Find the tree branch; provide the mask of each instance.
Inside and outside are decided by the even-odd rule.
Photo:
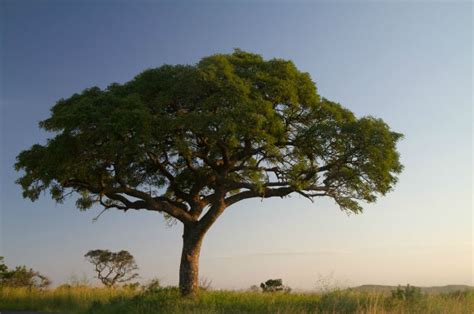
[[[296,189],[292,187],[282,187],[280,188],[266,188],[260,192],[256,190],[250,190],[239,193],[229,197],[224,200],[225,205],[228,206],[245,199],[253,198],[258,197],[266,198],[275,197],[282,197],[286,196],[291,193],[296,191]]]
[[[144,209],[153,211],[164,212],[184,223],[189,223],[195,220],[182,206],[176,206],[176,202],[164,197],[159,197],[155,198],[147,193],[129,187],[113,188],[103,188],[95,187],[85,182],[78,180],[71,179],[62,184],[66,187],[81,188],[95,194],[99,195],[99,203],[105,207],[114,208],[126,211],[129,209]],[[124,206],[116,205],[118,204],[108,205],[100,201],[101,195],[105,195],[110,199],[121,202]],[[139,200],[133,201],[124,196],[123,194],[133,197]]]

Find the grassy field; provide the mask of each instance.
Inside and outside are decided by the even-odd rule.
[[[387,294],[349,290],[336,290],[331,292],[306,294],[300,293],[267,293],[223,291],[203,291],[196,299],[180,298],[177,288],[164,288],[151,291],[136,291],[128,289],[117,289],[95,288],[84,286],[42,290],[22,288],[0,288],[0,310],[30,310],[67,313],[201,313],[333,313],[474,313],[474,291],[457,292],[446,294],[424,294],[408,299],[398,298]]]

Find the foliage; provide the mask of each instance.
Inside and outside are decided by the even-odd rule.
[[[152,279],[147,285],[146,284],[143,288],[144,291],[150,293],[155,293],[162,289],[161,283],[159,279],[155,278],[156,279]]]
[[[422,296],[422,293],[420,288],[412,286],[411,287],[409,283],[404,287],[398,286],[396,290],[391,291],[392,298],[409,302],[415,302],[420,300]]]
[[[283,285],[282,279],[270,279],[265,282],[266,283],[261,283],[260,286],[263,292],[280,292],[278,291],[285,292],[291,292],[291,288]]]
[[[30,268],[29,269],[25,266],[16,266],[15,269],[9,270],[7,266],[3,262],[4,258],[0,256],[0,286],[17,287],[40,288],[45,288],[51,284],[51,281],[47,277],[36,271]]]
[[[383,294],[342,290],[325,293],[294,293],[286,294],[222,291],[202,292],[197,299],[181,298],[178,288],[161,288],[153,293],[139,292],[121,288],[94,288],[81,286],[68,289],[45,289],[41,290],[25,288],[12,288],[8,287],[0,289],[0,309],[5,310],[22,310],[70,313],[118,314],[123,313],[129,314],[164,313],[267,313],[407,313],[470,313],[474,307],[474,291],[462,292],[462,298],[452,294],[434,294],[422,295],[419,302],[391,302],[392,298]]]
[[[319,196],[332,197],[341,209],[359,213],[362,209],[358,201],[372,202],[392,189],[402,168],[395,145],[402,135],[392,131],[382,120],[371,117],[356,118],[353,113],[339,104],[320,97],[308,73],[299,72],[293,62],[279,59],[265,60],[258,55],[236,50],[231,54],[218,54],[204,58],[195,65],[167,65],[145,71],[123,85],[115,83],[103,90],[95,86],[58,102],[51,110],[51,116],[40,123],[40,127],[55,134],[45,145],[37,144],[19,154],[15,168],[24,172],[17,182],[23,187],[23,196],[35,201],[43,190],[49,190],[53,199],[60,202],[74,191],[79,197],[76,205],[82,210],[98,203],[105,208],[153,210],[185,222],[198,220],[205,208],[211,208],[217,199],[227,206],[247,198],[283,197],[295,192],[310,199]]]
[[[2,256],[0,256],[0,275],[1,277],[0,278],[3,278],[3,275],[4,273],[8,271],[8,267],[4,263],[4,257]]]
[[[129,252],[124,250],[117,252],[111,252],[107,250],[96,249],[98,250],[91,250],[85,254],[86,259],[92,264],[94,265],[97,277],[106,287],[111,287],[119,283],[124,283],[132,280],[139,276],[134,271],[138,269],[133,256]]]

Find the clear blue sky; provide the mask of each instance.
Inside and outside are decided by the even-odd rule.
[[[348,216],[329,200],[321,199],[313,204],[297,197],[282,200],[246,201],[228,209],[207,235],[201,256],[201,275],[211,279],[216,288],[245,288],[272,277],[281,278],[293,288],[310,289],[316,287],[319,276],[338,285],[379,284],[413,284],[418,285],[473,284],[472,149],[472,92],[473,14],[471,2],[330,2],[236,1],[213,2],[51,1],[4,1],[1,7],[1,250],[9,266],[25,264],[49,275],[57,285],[73,275],[93,277],[92,269],[82,257],[86,251],[93,248],[126,249],[136,256],[143,282],[157,276],[166,284],[176,284],[181,243],[181,226],[167,228],[159,214],[143,212],[107,212],[96,223],[91,222],[98,209],[81,212],[74,208],[74,201],[57,206],[46,195],[35,203],[22,199],[20,188],[13,183],[18,176],[13,169],[16,154],[35,143],[43,143],[48,135],[38,129],[38,121],[48,117],[49,109],[57,100],[94,85],[104,87],[113,82],[125,82],[143,70],[164,64],[195,63],[202,57],[219,52],[231,52],[234,47],[261,54],[266,58],[280,57],[293,60],[300,70],[309,72],[324,97],[341,103],[360,116],[368,114],[383,118],[394,130],[404,133],[405,137],[399,148],[405,168],[395,191],[374,205],[366,206],[364,214]]]

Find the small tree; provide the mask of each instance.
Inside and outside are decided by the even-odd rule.
[[[117,284],[127,282],[139,276],[134,271],[138,269],[133,256],[127,251],[123,250],[117,253],[106,250],[97,249],[95,250],[90,250],[85,256],[87,260],[95,266],[95,270],[97,274],[97,278],[107,287],[112,287]]]
[[[291,288],[283,285],[282,279],[270,279],[265,282],[266,283],[261,283],[260,286],[263,292],[280,292],[278,291],[290,292],[291,290]]]
[[[10,271],[3,261],[4,258],[0,256],[0,286],[18,287],[39,288],[45,288],[51,284],[49,278],[30,268],[29,269],[25,266],[18,266],[11,270]]]

